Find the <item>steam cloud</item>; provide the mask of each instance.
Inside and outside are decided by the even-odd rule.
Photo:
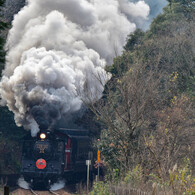
[[[107,64],[111,64],[114,56],[120,54],[125,43],[127,35],[136,29],[136,20],[146,21],[150,10],[148,5],[144,1],[130,2],[127,0],[54,0],[28,0],[25,7],[15,16],[12,24],[13,26],[9,33],[6,46],[8,52],[6,58],[6,65],[0,85],[1,105],[7,105],[10,110],[14,112],[15,121],[18,126],[23,126],[27,129],[31,129],[32,136],[36,135],[40,128],[48,128],[65,114],[78,111],[81,107],[83,101],[87,102],[96,101],[101,98],[104,86],[111,76],[104,69]]]
[[[18,184],[21,188],[26,189],[30,189],[30,187],[29,183],[26,182],[23,177],[22,177],[18,179]]]
[[[150,24],[151,24],[151,22],[153,19],[154,18],[160,13],[162,13],[163,8],[168,4],[168,1],[166,0],[145,0],[145,1],[150,7],[150,12],[148,18],[148,20],[143,22],[144,21],[139,21],[139,23],[137,23],[137,26],[140,28],[144,29],[148,29]]]
[[[56,183],[52,184],[50,189],[51,191],[55,191],[61,189],[65,187],[65,181],[64,180],[60,180]]]

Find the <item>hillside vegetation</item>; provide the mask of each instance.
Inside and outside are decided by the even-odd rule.
[[[195,42],[195,34],[194,1],[170,1],[170,4],[164,9],[164,13],[155,18],[149,30],[145,32],[138,30],[132,35],[129,36],[122,55],[115,58],[114,63],[109,69],[113,76],[111,81],[107,84],[104,96],[101,101],[91,106],[91,108],[96,115],[98,121],[103,124],[104,129],[101,132],[101,141],[96,144],[100,149],[106,172],[108,181],[128,185],[139,188],[154,184],[159,186],[163,189],[172,190],[176,195],[184,192],[188,194],[194,192],[194,181],[192,177],[194,174],[194,156],[195,148],[194,144],[195,128]]]
[[[18,173],[18,172],[20,168],[19,164],[20,162],[21,144],[20,140],[21,138],[24,134],[24,130],[21,128],[16,127],[13,114],[5,107],[0,107],[0,174],[3,174]],[[9,26],[10,25],[6,23],[4,18],[0,16],[0,73],[1,73],[4,67],[5,61],[5,55],[6,53],[4,49],[5,39]],[[0,12],[4,4],[4,0],[0,0]]]
[[[89,129],[93,135],[98,135],[97,129],[101,129],[100,141],[94,145],[101,150],[102,168],[105,174],[105,184],[99,183],[95,185],[92,194],[111,194],[110,190],[111,184],[132,187],[132,188],[151,189],[153,184],[153,191],[158,187],[162,190],[171,191],[176,194],[191,194],[195,193],[194,175],[195,149],[194,143],[195,129],[195,24],[195,5],[193,0],[169,0],[169,5],[164,8],[164,12],[155,19],[146,33],[138,29],[134,34],[129,35],[122,55],[115,58],[112,66],[106,69],[113,74],[112,78],[107,84],[102,99],[95,103],[89,105],[90,110],[82,118],[78,120],[78,124],[83,125]],[[7,108],[0,107],[0,174],[15,173],[19,172],[20,152],[20,139],[25,134],[24,130],[16,127],[13,118],[13,114],[8,111]],[[3,70],[5,53],[3,46],[5,41],[1,37],[0,42],[0,69]],[[1,19],[1,33],[8,27]],[[91,111],[96,115],[93,120],[93,115]]]

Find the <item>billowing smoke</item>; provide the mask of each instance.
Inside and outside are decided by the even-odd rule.
[[[147,20],[145,21],[141,18],[140,17],[132,18],[132,21],[135,22],[136,26],[139,28],[144,29],[142,30],[147,30],[149,27],[152,21],[158,14],[162,13],[163,9],[168,3],[168,1],[166,0],[144,0],[145,3],[149,5],[150,9],[150,10]],[[138,4],[139,0],[128,0],[135,3],[137,2]]]
[[[150,10],[148,5],[144,1],[130,2],[126,0],[28,0],[25,7],[15,16],[12,24],[13,26],[9,33],[6,46],[8,52],[6,58],[6,65],[0,85],[1,104],[7,105],[10,110],[14,112],[15,121],[18,126],[23,126],[27,129],[31,129],[32,136],[36,135],[40,128],[49,128],[66,113],[70,114],[79,110],[83,102],[88,103],[96,101],[101,98],[104,86],[111,76],[104,69],[107,64],[111,64],[114,56],[120,54],[125,43],[127,35],[136,29],[135,19],[146,21]]]
[[[18,184],[21,188],[26,189],[30,189],[30,187],[29,183],[26,182],[23,177],[22,177],[18,179]]]
[[[52,184],[50,189],[51,191],[55,191],[61,189],[65,187],[65,181],[64,180],[60,180],[56,183]]]

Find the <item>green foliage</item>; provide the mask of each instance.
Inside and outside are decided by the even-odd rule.
[[[2,33],[7,30],[9,26],[4,20],[1,15],[0,18],[0,75],[2,71],[3,70],[5,61],[5,57],[6,53],[4,49],[5,39],[5,35],[2,35],[6,33]],[[1,0],[0,3],[0,11],[5,1],[3,0]]]
[[[21,147],[21,139],[26,133],[23,128],[18,128],[15,124],[14,118],[13,117],[13,113],[9,111],[6,107],[0,107],[0,173],[4,174],[13,173],[19,173],[20,167]]]
[[[5,0],[0,0],[0,6],[2,6],[4,4]]]
[[[20,141],[26,132],[22,128],[18,128],[15,123],[13,113],[12,113],[5,107],[0,107],[0,173],[5,174],[14,173],[18,173],[20,169],[20,165],[21,147],[21,143]],[[2,16],[0,16],[0,73],[1,73],[4,67],[5,61],[5,57],[6,53],[4,49],[5,40],[6,32],[9,27],[9,25],[7,24]],[[5,0],[1,0],[0,3],[0,10],[3,6]]]
[[[189,95],[192,99],[193,100],[195,101],[195,76],[189,76],[187,82],[187,90]]]
[[[135,188],[138,188],[139,186],[143,181],[144,176],[143,175],[143,170],[141,166],[139,165],[136,166],[136,167],[127,173],[124,179],[124,182],[127,184],[131,184],[129,185]]]
[[[5,56],[6,52],[4,51],[3,47],[5,43],[5,40],[2,38],[0,38],[0,64],[2,64],[0,68],[0,73],[2,71],[3,65],[5,62]]]
[[[173,29],[174,22],[179,22],[182,18],[182,14],[175,13],[169,12],[166,14],[161,14],[155,18],[150,27],[150,31],[147,32],[147,37],[149,38],[156,37],[166,35],[172,36],[174,33],[175,32],[171,30]]]
[[[128,35],[128,37],[126,45],[124,47],[125,50],[129,50],[132,51],[136,48],[142,43],[144,36],[144,32],[142,30],[138,29],[132,34]]]
[[[0,185],[0,194],[3,194],[4,192],[4,187],[1,183]]]
[[[23,128],[21,128],[17,127],[14,120],[14,116],[12,112],[11,112],[5,107],[0,107],[0,137],[12,139],[10,140],[19,140],[23,137],[26,132]]]
[[[107,67],[106,71],[107,69],[107,71],[112,73],[112,76],[113,78],[118,77],[124,75],[125,72],[127,72],[129,63],[133,61],[132,60],[130,52],[126,52],[121,56],[119,56],[114,59],[114,62],[112,66]]]
[[[119,154],[118,147],[117,149],[118,143],[117,138],[114,137],[107,132],[107,130],[105,130],[101,132],[101,139],[100,144],[99,146],[102,153],[102,155],[104,155],[106,162],[110,165],[108,166],[112,169],[120,168],[121,165],[120,160],[117,159],[117,157]]]
[[[98,182],[96,182],[93,186],[93,190],[88,194],[93,195],[112,195],[112,193],[110,193],[109,186],[109,184],[101,181]]]
[[[150,29],[147,33],[147,36],[148,38],[157,37],[160,35],[166,35],[174,36],[174,34],[176,31],[176,29],[174,30],[175,27],[177,27],[176,23],[180,23],[185,20],[189,22],[194,20],[195,1],[189,0],[170,0],[169,2],[169,6],[165,7],[164,9],[164,13],[156,17],[152,23]]]
[[[120,183],[121,176],[119,171],[121,171],[117,168],[111,170],[107,170],[107,172],[105,176],[105,181],[111,181],[112,184],[118,184],[119,181]]]
[[[184,164],[179,168],[178,169],[177,164],[174,165],[172,169],[169,170],[169,179],[165,181],[164,181],[156,175],[153,173],[150,174],[150,180],[152,183],[156,183],[157,185],[158,186],[162,188],[170,188],[170,186],[175,194],[191,195],[195,193],[195,178],[193,177],[191,169],[192,169],[190,162],[190,161],[187,157],[184,161]]]
[[[170,5],[165,8],[163,13],[156,18],[151,25],[151,29],[144,33],[138,30],[133,34],[129,36],[122,55],[114,59],[113,65],[108,69],[113,75],[112,80],[106,85],[105,98],[98,102],[95,109],[98,120],[105,124],[101,134],[101,140],[98,144],[107,169],[108,170],[107,179],[115,183],[125,182],[138,187],[141,182],[146,181],[150,178],[160,186],[169,189],[171,185],[169,171],[177,163],[181,173],[177,172],[177,183],[174,176],[175,191],[179,189],[182,174],[188,175],[182,167],[182,159],[192,156],[192,138],[194,135],[194,102],[195,84],[194,80],[195,76],[194,61],[194,34],[195,28],[194,21],[194,12],[191,2],[187,1],[169,1]],[[182,191],[189,194],[194,192],[187,191],[183,187]],[[188,7],[188,17],[185,10],[184,10],[184,5]],[[126,169],[131,171],[126,173]],[[195,160],[191,158],[192,163]],[[122,180],[123,176],[126,179]]]
[[[174,1],[180,3],[180,4],[182,8],[184,13],[188,13],[195,10],[195,1],[193,0],[176,0]]]
[[[21,151],[21,143],[17,141],[11,140],[7,138],[4,138],[0,137],[0,173],[2,174],[19,173],[20,169]]]
[[[195,176],[193,179],[191,168],[190,160],[187,158],[186,158],[182,167],[178,169],[177,170],[177,166],[175,165],[172,170],[169,170],[170,178],[170,185],[174,190],[179,189],[179,191],[183,192],[183,194],[190,194],[188,195],[195,193]]]

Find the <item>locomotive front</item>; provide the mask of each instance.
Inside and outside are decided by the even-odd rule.
[[[49,187],[50,185],[51,184],[56,182],[63,174],[64,160],[64,156],[65,146],[63,140],[59,140],[61,139],[55,137],[55,136],[56,135],[49,131],[43,131],[36,136],[38,137],[32,138],[32,137],[28,135],[24,140],[23,147],[21,168],[21,172],[24,178],[24,180],[31,184],[31,187],[38,186],[42,186]]]

